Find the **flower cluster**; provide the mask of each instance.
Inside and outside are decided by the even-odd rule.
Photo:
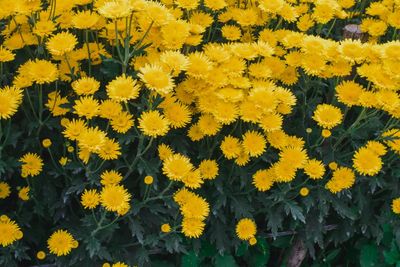
[[[0,218],[0,244],[10,248],[17,240],[33,248],[27,252],[31,257],[63,265],[89,264],[82,255],[87,252],[93,263],[114,266],[142,265],[154,251],[183,252],[189,247],[199,247],[195,239],[202,238],[217,246],[219,252],[231,250],[243,241],[260,247],[267,231],[275,236],[278,229],[309,223],[320,227],[346,219],[353,220],[356,216],[340,210],[349,205],[368,205],[361,195],[370,194],[382,208],[382,217],[391,209],[396,214],[400,213],[397,184],[400,149],[400,42],[396,34],[400,28],[400,3],[392,0],[373,1],[335,0],[160,0],[0,0],[1,39],[0,48],[0,204],[13,220],[3,214]],[[308,241],[322,243],[311,232]],[[347,33],[350,20],[357,31]],[[30,236],[31,223],[40,230]],[[130,246],[138,252],[133,256],[128,253]],[[384,200],[376,196],[383,192],[388,197]],[[23,248],[18,246],[14,255],[20,255]],[[352,192],[357,192],[358,201],[353,201]],[[29,237],[22,239],[22,230]],[[371,230],[371,236],[380,234]]]

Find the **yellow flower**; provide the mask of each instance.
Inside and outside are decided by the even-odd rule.
[[[100,151],[100,150],[104,145],[106,141],[106,133],[100,130],[96,127],[97,128],[84,128],[77,138],[78,144],[81,148],[85,149],[89,152],[91,152],[95,153]]]
[[[195,9],[197,8],[199,4],[199,0],[175,0],[175,3],[180,7],[184,9],[190,10]]]
[[[85,190],[81,196],[81,202],[82,206],[86,209],[93,209],[97,207],[99,205],[100,201],[100,196],[96,189],[89,190],[85,189]]]
[[[197,238],[201,236],[203,232],[205,224],[201,219],[189,218],[185,218],[184,216],[182,223],[182,232],[186,237],[193,238]]]
[[[393,150],[398,154],[400,154],[400,129],[398,128],[394,128],[384,132],[382,135],[385,140],[385,143]]]
[[[174,151],[168,145],[164,144],[160,144],[158,147],[158,152],[159,158],[163,161],[165,160],[174,154]]]
[[[363,87],[357,83],[353,81],[344,81],[335,88],[337,97],[339,101],[345,104],[350,107],[354,105],[358,105],[359,103],[359,99],[363,91]]]
[[[257,171],[253,176],[253,182],[252,182],[257,189],[262,192],[268,191],[273,185],[274,184],[275,174],[274,169],[270,168],[271,169],[262,169]]]
[[[142,113],[139,119],[139,127],[141,130],[145,135],[153,137],[162,136],[166,135],[169,130],[169,121],[162,115],[161,115],[159,111],[155,110],[151,110]]]
[[[46,106],[52,114],[54,116],[60,116],[64,115],[70,111],[70,109],[68,108],[63,107],[62,105],[69,103],[68,99],[66,97],[62,97],[59,93],[60,92],[53,91],[48,94],[48,101],[46,104]]]
[[[24,186],[26,187],[23,187],[19,190],[18,195],[21,200],[25,201],[29,200],[30,196],[29,197],[30,188],[28,186]]]
[[[274,164],[272,168],[273,168],[276,176],[275,179],[275,181],[280,182],[289,182],[293,180],[295,178],[297,169],[292,166],[289,162],[282,161],[278,161],[278,162]]]
[[[49,38],[46,44],[47,48],[52,55],[55,56],[62,56],[72,51],[76,45],[77,43],[77,38],[72,34],[68,32],[61,32]]]
[[[166,106],[163,111],[166,118],[166,119],[170,122],[171,128],[181,128],[186,126],[191,120],[191,113],[188,107],[185,105],[178,103],[174,103]]]
[[[101,200],[101,204],[106,210],[120,213],[122,211],[128,206],[129,206],[129,202],[131,198],[131,194],[121,185],[108,185],[104,187],[103,186],[101,193],[100,192]]]
[[[318,105],[314,113],[313,118],[320,126],[326,128],[326,129],[330,129],[340,124],[342,120],[343,116],[340,109],[331,105],[327,104],[322,104]]]
[[[74,27],[74,28],[81,29],[90,29],[94,27],[100,19],[100,17],[98,14],[94,13],[89,10],[85,11],[78,11],[72,18],[72,23]]]
[[[0,46],[0,62],[6,62],[13,61],[15,57],[15,56],[11,51],[6,48],[5,48],[2,46]]]
[[[322,162],[318,160],[314,159],[311,159],[307,161],[304,167],[304,171],[310,178],[315,180],[318,179],[322,179],[325,172],[325,168]]]
[[[78,136],[79,138],[81,132],[83,132],[86,128],[86,123],[84,120],[80,119],[72,119],[72,120],[67,122],[65,125],[65,130],[63,131],[63,135],[67,138],[73,141],[78,139]]]
[[[68,162],[68,158],[66,157],[61,157],[59,160],[59,162],[61,166],[65,166]]]
[[[337,163],[335,162],[330,162],[328,165],[331,170],[336,170],[338,167]]]
[[[151,185],[153,183],[154,179],[152,176],[147,175],[144,179],[144,183],[147,185]]]
[[[33,29],[33,33],[41,37],[47,36],[51,34],[56,30],[56,24],[50,20],[44,19],[46,20],[41,20],[36,22],[35,26]]]
[[[282,149],[282,150],[279,154],[281,161],[283,161],[290,165],[294,168],[302,168],[305,164],[307,162],[308,158],[306,151],[300,147],[287,147]]]
[[[74,113],[78,115],[80,117],[86,117],[87,119],[91,119],[99,114],[99,102],[91,96],[84,96],[75,101],[74,109]]]
[[[21,173],[22,171],[22,177],[33,176],[31,177],[38,175],[42,171],[43,161],[40,157],[40,156],[34,153],[28,153],[21,157],[19,161],[22,162],[22,168]]]
[[[47,139],[42,140],[42,144],[44,148],[49,148],[52,144],[51,140],[47,138]]]
[[[363,175],[373,176],[379,173],[379,172],[382,168],[383,163],[379,155],[376,153],[371,149],[367,147],[363,147],[356,151],[356,152],[353,158],[353,166],[356,170],[359,173]]]
[[[4,199],[8,197],[9,196],[11,192],[9,184],[5,182],[0,182],[0,199]]]
[[[257,157],[261,155],[262,155],[265,150],[266,146],[266,141],[264,137],[259,133],[255,131],[248,131],[243,135],[242,146],[243,148],[246,153],[253,157]]]
[[[255,236],[256,232],[257,231],[255,222],[251,219],[247,218],[243,218],[237,223],[236,228],[236,233],[239,239],[244,240],[248,240],[253,237]]]
[[[91,95],[98,91],[100,87],[100,82],[95,79],[91,77],[84,77],[74,81],[71,85],[74,91],[79,95]]]
[[[59,75],[59,72],[57,66],[49,61],[37,59],[35,61],[31,62],[30,61],[28,72],[28,74],[32,81],[38,83],[36,84],[41,84],[50,83],[57,80]]]
[[[204,135],[211,136],[216,135],[220,129],[222,125],[215,119],[215,117],[209,114],[203,114],[199,119],[198,123],[197,124]]]
[[[38,251],[36,255],[37,259],[42,260],[44,260],[46,257],[46,253],[43,251]]]
[[[393,199],[392,202],[392,211],[396,214],[400,214],[400,198],[395,198],[397,199]]]
[[[148,88],[157,92],[158,94],[163,95],[170,93],[173,89],[174,87],[174,83],[172,77],[161,68],[160,66],[156,65],[147,65],[139,69],[140,73],[138,75]]]
[[[97,152],[100,158],[104,160],[113,160],[118,158],[121,154],[121,148],[119,143],[113,139],[107,138],[106,136],[104,143],[100,148],[98,152]]]
[[[333,193],[337,193],[345,189],[347,189],[351,187],[355,182],[355,175],[353,171],[349,168],[345,167],[341,167],[334,170],[333,175],[330,181],[326,184],[326,188]]]
[[[111,19],[115,19],[127,17],[131,14],[132,10],[132,6],[130,5],[129,1],[125,0],[121,0],[113,1],[115,0],[112,0],[108,1],[104,1],[100,2],[104,4],[98,7],[98,11],[103,17]]]
[[[179,154],[173,154],[173,155],[164,160],[163,165],[163,169],[162,167],[163,172],[169,179],[178,181],[182,180],[185,176],[189,174],[189,172],[193,170],[194,166],[190,163],[190,159],[187,157],[183,155]]]
[[[240,154],[242,149],[241,148],[241,144],[239,139],[235,137],[229,135],[227,136],[226,136],[222,142],[220,147],[224,155],[227,159],[232,159],[237,158]]]
[[[251,237],[249,240],[249,244],[252,246],[256,244],[257,243],[257,239],[255,237]]]
[[[124,74],[121,76],[117,77],[113,80],[106,86],[107,94],[110,98],[110,99],[114,100],[118,102],[126,102],[130,100],[136,99],[139,95],[140,87],[135,80],[131,77]]]
[[[327,138],[331,136],[331,131],[326,129],[323,129],[322,132],[322,137]]]
[[[164,233],[169,233],[171,230],[171,226],[168,224],[162,224],[161,227],[161,231]]]
[[[226,39],[230,41],[235,41],[240,39],[242,35],[240,28],[236,26],[230,25],[224,25],[221,30],[222,34],[222,36]]]
[[[302,187],[299,192],[301,196],[305,197],[308,196],[309,192],[309,189],[306,187]]]
[[[126,133],[133,125],[133,117],[130,113],[122,111],[114,117],[110,121],[112,129],[119,133]]]
[[[187,200],[180,208],[182,215],[186,218],[191,218],[200,219],[204,220],[209,214],[209,205],[204,198],[194,195],[190,196]]]
[[[107,99],[101,103],[99,111],[100,117],[108,119],[112,119],[116,116],[123,111],[121,104],[115,100]]]
[[[204,160],[200,163],[199,168],[200,172],[203,179],[215,179],[218,174],[219,169],[218,164],[215,160]]]
[[[48,247],[51,253],[56,255],[57,256],[63,256],[68,255],[71,251],[72,249],[77,247],[77,242],[69,232],[65,230],[57,230],[51,235],[47,241]]]
[[[0,120],[3,119],[8,119],[16,113],[18,108],[21,103],[22,97],[22,92],[21,90],[14,87],[7,87],[0,89]]]
[[[105,186],[110,185],[114,185],[119,184],[122,180],[122,175],[118,172],[114,170],[106,170],[101,174],[101,178],[100,183]]]
[[[0,238],[0,242],[1,246],[5,247],[10,245],[23,237],[23,234],[19,227],[15,222],[15,221],[10,220],[10,218],[5,215],[1,215],[0,218],[0,234],[1,232]]]

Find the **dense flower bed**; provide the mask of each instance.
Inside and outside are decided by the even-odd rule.
[[[257,266],[267,265],[269,238],[279,236],[279,232],[289,230],[301,240],[313,258],[317,249],[340,244],[359,234],[380,241],[387,232],[399,237],[400,190],[399,186],[400,122],[400,43],[397,39],[400,22],[400,2],[396,0],[369,1],[339,0],[161,0],[64,0],[0,0],[1,37],[0,58],[0,265],[55,263],[59,266],[100,266],[155,265],[166,266],[167,262],[176,262],[176,255],[184,255],[183,266],[195,266],[200,259],[222,266],[235,266],[235,261]],[[343,28],[350,24],[358,31],[348,32]]]

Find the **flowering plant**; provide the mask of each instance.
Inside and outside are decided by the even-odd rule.
[[[338,0],[163,0],[159,2],[148,0],[0,0],[1,39],[0,56],[0,265],[52,263],[58,266],[166,266],[170,265],[197,266],[201,264],[267,266],[271,253],[285,240],[284,234],[293,235],[314,262],[328,249],[360,236],[384,242],[388,247],[385,256],[386,263],[400,263],[398,243],[400,220],[399,156],[400,152],[400,74],[400,43],[397,38],[400,21],[400,2],[395,0],[370,1]],[[382,253],[376,246],[368,244],[361,248],[361,264],[376,264],[379,257],[365,260],[367,256]],[[358,24],[356,32],[342,32],[347,24]],[[331,261],[344,251],[335,249],[326,257]],[[282,257],[272,256],[280,263]]]

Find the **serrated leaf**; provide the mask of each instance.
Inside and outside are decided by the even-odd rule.
[[[376,266],[376,265],[378,261],[378,250],[376,246],[377,245],[369,244],[368,245],[364,245],[361,249],[360,254],[360,263],[361,267],[371,267]]]
[[[195,267],[199,266],[200,262],[198,257],[197,256],[194,251],[190,251],[190,252],[182,257],[181,266],[182,267]]]

